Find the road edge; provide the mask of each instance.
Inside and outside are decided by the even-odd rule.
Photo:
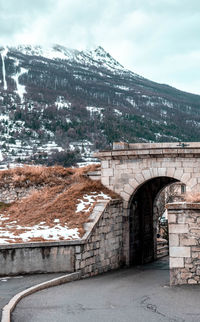
[[[3,307],[2,312],[2,317],[1,322],[11,322],[11,314],[18,302],[23,298],[31,294],[36,292],[53,286],[57,286],[65,283],[77,280],[81,278],[81,272],[74,272],[76,273],[72,273],[58,277],[42,283],[35,285],[25,290],[20,292],[13,297],[11,299],[8,303],[8,304]]]

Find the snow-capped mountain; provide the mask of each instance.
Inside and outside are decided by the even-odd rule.
[[[68,62],[86,65],[87,66],[91,66],[102,67],[110,69],[114,71],[117,70],[121,70],[121,72],[125,72],[125,68],[118,62],[113,58],[100,46],[93,50],[79,51],[75,49],[70,49],[63,46],[57,45],[48,48],[40,46],[34,46],[20,45],[15,48],[10,48],[11,52],[13,50],[26,55],[43,57],[48,59],[63,60],[67,60]],[[6,51],[9,49],[5,49]]]
[[[0,46],[0,143],[3,162],[10,162],[23,160],[42,162],[47,158],[51,164],[58,157],[69,158],[72,163],[78,149],[84,159],[88,159],[91,151],[108,147],[114,141],[122,140],[134,142],[161,141],[200,141],[200,96],[183,92],[169,86],[150,81],[126,69],[101,47],[92,50],[80,51],[57,45],[50,47],[20,45],[15,47]],[[53,152],[52,160],[49,156]]]

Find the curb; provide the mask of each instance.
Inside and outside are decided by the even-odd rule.
[[[27,289],[17,294],[11,299],[7,305],[3,307],[2,312],[2,317],[1,322],[10,322],[11,320],[11,314],[18,302],[23,298],[31,294],[36,292],[53,286],[57,286],[67,282],[69,282],[77,280],[81,278],[81,272],[74,272],[76,273],[71,273],[42,283],[38,284]]]

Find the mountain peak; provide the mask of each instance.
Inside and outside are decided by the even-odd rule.
[[[89,51],[89,54],[92,56],[90,57],[101,65],[108,69],[115,70],[113,69],[126,71],[124,67],[108,53],[102,46],[98,46],[96,49]]]
[[[104,48],[100,46],[98,46],[94,51],[97,55],[102,56],[109,55],[110,57],[110,54],[104,50]]]
[[[48,59],[57,60],[57,59],[66,60],[70,62],[75,62],[79,64],[84,64],[89,66],[100,67],[114,71],[118,72],[121,71],[128,71],[116,60],[101,46],[96,47],[94,50],[84,50],[80,51],[75,49],[68,48],[64,46],[58,44],[54,44],[54,45],[47,47],[42,46],[38,45],[19,45],[15,47],[9,47],[9,51],[19,52],[25,55],[32,56],[36,56],[43,57]]]

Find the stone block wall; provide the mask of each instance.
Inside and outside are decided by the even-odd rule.
[[[82,239],[78,240],[55,242],[35,242],[23,244],[14,244],[0,245],[0,276],[25,274],[63,272],[68,272],[81,271],[82,277],[96,275],[109,270],[119,268],[122,262],[123,235],[123,227],[122,220],[123,212],[121,199],[113,201],[101,201],[96,204],[90,216],[89,221],[85,225],[86,232]]]
[[[187,192],[194,191],[199,191],[200,187],[199,175],[200,167],[199,168],[200,161],[199,157],[194,158],[187,155],[184,157],[169,155],[165,156],[159,155],[150,155],[151,151],[149,151],[149,155],[131,155],[127,156],[119,155],[112,159],[102,160],[101,165],[101,182],[110,189],[116,192],[123,198],[125,207],[127,206],[130,199],[139,186],[143,184],[148,180],[158,177],[170,177],[175,179],[186,185]]]
[[[187,192],[193,191],[200,191],[200,181],[199,177],[200,167],[200,143],[190,143],[185,147],[175,143],[163,143],[129,144],[122,142],[113,144],[113,150],[95,153],[94,156],[101,160],[101,181],[105,186],[119,194],[124,199],[124,207],[127,208],[131,197],[137,190],[139,186],[143,184],[147,181],[156,177],[170,177],[186,185]]]
[[[200,284],[200,203],[176,203],[167,205],[168,212],[169,234],[169,242],[170,264],[170,281],[171,285],[184,284]]]
[[[11,203],[17,200],[25,197],[33,192],[33,191],[42,189],[42,186],[38,186],[20,187],[16,187],[12,184],[8,184],[3,187],[0,187],[0,202],[9,203]]]
[[[111,201],[108,206],[107,203],[109,202],[101,202],[95,207],[91,217],[91,221],[94,217],[94,222],[91,222],[92,227],[93,225],[92,231],[87,233],[83,238],[84,244],[76,247],[75,258],[75,270],[81,270],[81,276],[86,277],[96,275],[105,272],[109,270],[115,269],[120,267],[122,263],[123,237],[123,227],[122,223],[123,217],[123,212],[122,203],[119,199],[115,201]]]

